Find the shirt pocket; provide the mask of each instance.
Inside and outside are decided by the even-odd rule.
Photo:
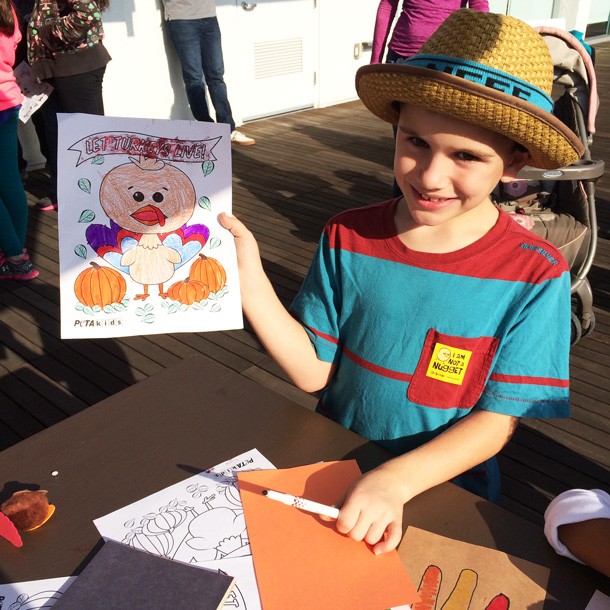
[[[483,390],[490,371],[491,365],[499,344],[499,339],[492,337],[467,338],[443,334],[432,328],[428,330],[420,359],[407,390],[407,396],[411,402],[424,406],[441,409],[449,409],[453,408],[470,409],[476,404]]]

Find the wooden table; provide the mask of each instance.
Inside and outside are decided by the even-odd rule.
[[[0,503],[16,489],[40,487],[49,491],[49,501],[58,507],[52,519],[39,530],[23,534],[24,546],[19,549],[0,539],[0,583],[5,583],[78,574],[101,542],[93,520],[254,447],[279,467],[290,467],[319,461],[355,458],[364,472],[390,457],[386,451],[329,420],[298,405],[272,391],[201,355],[134,385],[0,453]],[[592,570],[555,555],[547,543],[539,527],[449,483],[437,487],[411,501],[405,508],[405,527],[410,524],[446,536],[504,551],[551,568],[548,608],[575,610],[585,607],[596,587],[610,595],[610,582]]]

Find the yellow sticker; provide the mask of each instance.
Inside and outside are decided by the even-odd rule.
[[[441,343],[436,343],[430,360],[426,374],[429,377],[445,382],[460,385],[463,383],[464,378],[472,352],[468,350],[455,348]]]

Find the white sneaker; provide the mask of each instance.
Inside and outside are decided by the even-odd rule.
[[[250,146],[256,143],[255,139],[249,137],[237,130],[234,130],[231,134],[231,142],[237,144],[245,146]]]

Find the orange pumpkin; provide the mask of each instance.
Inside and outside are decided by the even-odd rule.
[[[102,308],[113,303],[120,303],[123,299],[126,293],[127,288],[125,280],[120,272],[109,267],[101,266],[94,262],[91,262],[91,268],[86,269],[79,274],[74,285],[74,290],[77,298],[81,304],[90,307],[98,306]]]
[[[194,280],[200,281],[207,285],[211,292],[215,293],[222,289],[226,283],[226,271],[218,260],[213,258],[209,258],[202,254],[199,254],[199,258],[191,265],[189,277]]]
[[[188,278],[187,278],[171,285],[168,290],[167,293],[170,298],[183,304],[189,305],[206,299],[210,293],[209,287],[202,282]]]

